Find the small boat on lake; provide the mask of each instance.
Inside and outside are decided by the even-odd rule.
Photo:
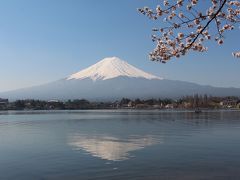
[[[202,110],[198,109],[197,110],[196,108],[195,113],[200,114],[198,113],[202,113]]]

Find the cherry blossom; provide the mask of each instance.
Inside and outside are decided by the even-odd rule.
[[[185,55],[190,51],[204,52],[209,49],[205,46],[205,41],[214,40],[220,45],[224,44],[225,33],[234,29],[240,21],[240,0],[208,0],[209,6],[202,5],[207,1],[189,0],[164,0],[162,5],[158,5],[155,10],[148,7],[138,9],[139,12],[154,20],[163,20],[165,27],[153,28],[152,41],[156,43],[156,47],[149,55],[151,60],[165,63],[175,57],[178,58]],[[232,53],[234,57],[240,58],[240,52]],[[206,6],[206,9],[202,8]]]

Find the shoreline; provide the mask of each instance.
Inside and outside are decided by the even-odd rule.
[[[26,113],[39,112],[45,112],[49,113],[60,112],[67,112],[90,111],[88,112],[95,111],[120,111],[118,112],[127,111],[133,111],[142,112],[146,111],[153,112],[186,112],[199,114],[194,111],[197,109],[152,109],[145,109],[127,108],[115,108],[109,109],[111,108],[104,109],[104,108],[102,109],[59,109],[39,110],[32,109],[16,110],[0,110],[0,115],[3,113],[9,112],[11,115],[11,112],[17,112],[21,113],[22,112]],[[201,113],[210,112],[240,112],[240,109],[234,108],[230,109],[201,109]]]

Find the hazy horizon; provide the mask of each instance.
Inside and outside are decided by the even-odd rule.
[[[98,62],[94,64],[89,66],[89,67],[84,68],[78,71],[61,78],[48,82],[45,82],[41,84],[32,85],[24,87],[22,87],[15,89],[4,91],[3,92],[13,91],[15,90],[28,88],[35,87],[50,83],[64,79],[66,79],[66,77],[69,81],[71,79],[68,79],[72,77],[73,76],[77,76],[74,74],[85,74],[86,77],[84,78],[89,78],[87,74],[84,73],[86,73],[85,71],[92,67],[94,67],[102,61],[106,59],[113,59],[117,58],[118,59],[118,57],[109,57],[102,59],[98,61]],[[113,72],[106,72],[106,68],[105,71],[103,68],[105,67],[101,67],[101,68],[105,74],[109,74],[106,76],[110,76],[112,75],[111,73]],[[206,85],[210,85],[208,84],[202,84],[194,82],[189,81],[185,81],[187,82],[194,83],[205,86]],[[147,74],[150,72],[144,72],[144,70],[143,69],[139,69],[138,68],[134,66],[132,67],[137,68],[139,70],[143,70],[143,73],[147,73]],[[229,86],[231,87],[225,87],[227,88],[236,88],[238,87],[233,87]],[[155,76],[161,79],[163,78],[164,79],[163,77],[157,76]],[[127,61],[120,59],[119,60],[120,60],[127,63]],[[225,86],[212,86],[215,87],[223,87]],[[153,75],[154,77],[154,74],[151,74],[151,71],[149,75]],[[173,80],[171,79],[166,79],[169,80]],[[91,80],[95,81],[94,79]],[[121,66],[120,64],[119,66]],[[114,68],[113,66],[112,68]],[[95,73],[97,73],[96,71]],[[117,74],[116,76],[118,76]],[[123,76],[125,76],[124,74]],[[113,76],[112,78],[114,78]],[[104,80],[103,78],[102,80]],[[176,80],[178,80],[177,78]],[[1,94],[1,90],[0,92]],[[131,78],[131,75],[130,76]]]

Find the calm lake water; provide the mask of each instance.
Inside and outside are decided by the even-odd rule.
[[[65,180],[74,179],[167,179],[240,179],[240,112],[236,111],[212,111],[196,114],[192,112],[152,111],[108,110],[94,110],[90,111],[33,111],[19,112],[15,111],[7,112],[0,112],[0,179],[33,180],[61,179]]]

